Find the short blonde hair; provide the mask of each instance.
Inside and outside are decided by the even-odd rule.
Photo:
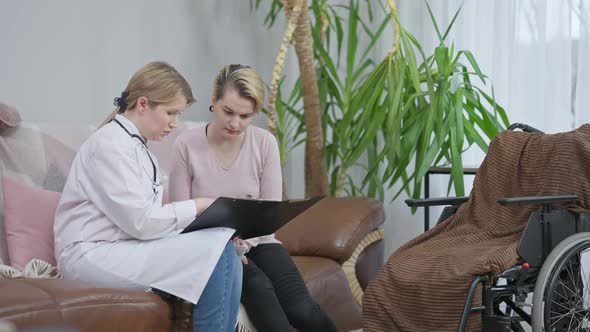
[[[248,98],[252,100],[254,104],[254,111],[259,113],[262,109],[264,98],[264,84],[259,74],[252,67],[238,64],[230,64],[223,67],[215,78],[213,96],[215,100],[219,100],[223,98],[226,87],[230,86],[236,89],[236,90],[241,97]]]
[[[142,96],[146,97],[151,105],[156,106],[174,101],[179,96],[183,96],[187,102],[187,106],[192,104],[195,100],[190,86],[184,77],[172,66],[164,62],[156,61],[147,64],[137,71],[130,80],[122,94],[124,101],[119,98],[115,98],[117,107],[101,125],[102,126],[111,121],[117,113],[121,113],[128,109],[134,109],[137,104],[137,100]]]

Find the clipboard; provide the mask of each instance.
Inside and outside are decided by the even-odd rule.
[[[242,199],[225,197],[221,197],[215,200],[209,207],[181,232],[181,234],[209,228],[220,227],[224,227],[231,228],[236,230],[236,235],[244,239],[257,237],[274,233],[283,226],[300,214],[324,198],[324,196],[321,196],[303,200],[270,201],[264,200]]]

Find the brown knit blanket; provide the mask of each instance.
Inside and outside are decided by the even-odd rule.
[[[498,204],[496,198],[560,194],[577,194],[581,199],[567,208],[590,209],[590,125],[587,124],[571,132],[546,135],[507,131],[501,133],[491,142],[488,153],[478,172],[468,201],[461,206],[455,215],[402,246],[394,253],[367,288],[363,301],[363,331],[457,331],[468,288],[474,276],[505,271],[518,260],[516,248],[531,211],[540,209],[540,205],[504,207]],[[481,330],[481,314],[472,314],[467,325],[469,331]],[[476,296],[475,305],[481,300],[481,296]]]

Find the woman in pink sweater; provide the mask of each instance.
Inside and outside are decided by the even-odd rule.
[[[196,197],[216,198],[220,196],[272,200],[282,200],[281,170],[278,146],[274,137],[266,130],[250,125],[253,117],[261,110],[264,97],[264,84],[255,69],[241,65],[227,65],[220,71],[215,80],[212,104],[209,109],[213,114],[213,121],[206,126],[187,131],[178,137],[174,147],[169,187],[171,200],[176,201]],[[286,250],[272,233],[261,237],[235,241],[243,245],[246,253],[242,260],[244,264],[242,302],[252,322],[258,331],[290,331],[292,326],[301,331],[338,331],[333,322],[320,308],[310,295],[294,262]]]

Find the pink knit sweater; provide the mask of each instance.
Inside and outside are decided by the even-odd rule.
[[[216,198],[222,196],[228,197],[273,200],[282,200],[282,184],[280,160],[277,142],[273,135],[264,129],[251,125],[245,131],[245,138],[238,156],[231,166],[226,168],[219,162],[208,142],[205,131],[205,126],[186,131],[177,138],[174,145],[169,181],[169,201],[180,201],[200,197]],[[270,235],[245,240],[250,247],[266,243],[280,243],[271,233]]]

